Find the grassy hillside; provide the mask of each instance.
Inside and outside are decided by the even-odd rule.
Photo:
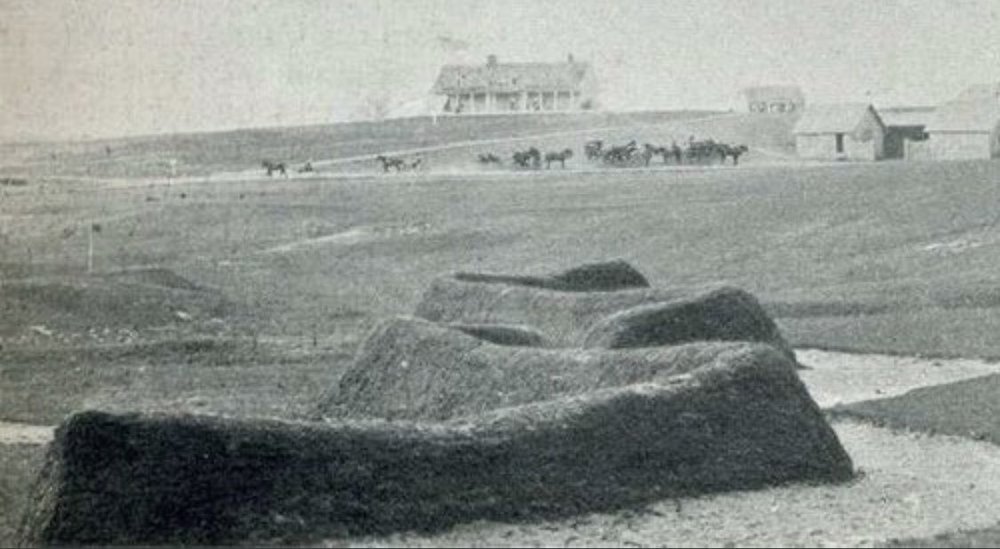
[[[376,154],[380,152],[440,145],[459,141],[513,137],[534,134],[664,122],[714,114],[708,111],[664,111],[658,112],[610,113],[587,112],[540,115],[506,115],[463,117],[418,117],[377,122],[366,122],[270,129],[253,129],[211,133],[181,134],[83,142],[0,146],[0,172],[37,175],[55,174],[101,177],[165,176],[170,173],[169,160],[176,159],[177,175],[200,175],[220,171],[239,171],[258,167],[262,159],[279,160],[298,164],[310,159],[318,160]]]
[[[647,143],[669,146],[673,141],[684,147],[690,137],[751,145],[751,153],[742,158],[741,162],[757,163],[775,161],[774,157],[763,154],[761,149],[783,153],[791,153],[791,131],[794,120],[781,116],[724,113],[692,118],[635,120],[623,125],[597,127],[570,131],[571,133],[524,138],[502,143],[474,143],[421,153],[425,170],[433,172],[498,170],[496,165],[483,166],[478,161],[479,154],[490,153],[499,156],[506,163],[499,169],[511,169],[510,158],[513,152],[533,146],[544,152],[572,149],[575,155],[568,163],[568,167],[607,167],[599,162],[589,162],[583,156],[584,142],[593,139],[599,139],[610,145],[621,145],[635,139],[639,144]],[[324,171],[353,173],[379,171],[380,167],[369,158],[322,167]],[[657,157],[651,163],[655,166],[662,161]],[[417,155],[408,155],[409,160]]]
[[[104,227],[95,243],[95,266],[106,271],[147,264],[170,269],[194,283],[218,290],[251,312],[260,332],[308,337],[340,327],[340,320],[410,312],[433,275],[453,269],[530,272],[553,270],[577,263],[621,256],[639,267],[657,285],[726,281],[762,296],[794,344],[836,348],[947,355],[999,357],[1000,297],[994,270],[1000,259],[998,212],[1000,164],[993,162],[895,163],[686,172],[633,172],[513,174],[471,179],[459,176],[219,183],[95,192],[62,192],[62,187],[11,189],[5,199],[7,242],[0,260],[22,276],[86,269],[87,223],[98,221]]]
[[[83,403],[131,407],[148,406],[242,413],[293,409],[342,369],[360,338],[380,317],[411,313],[433,277],[448,271],[543,273],[586,262],[622,258],[636,266],[656,286],[728,283],[757,294],[792,345],[941,356],[1000,357],[1000,297],[995,270],[1000,261],[1000,162],[897,163],[817,167],[800,166],[691,171],[539,172],[474,177],[445,175],[200,183],[110,189],[67,183],[1,189],[3,204],[0,303],[6,327],[0,337],[8,359],[0,359],[0,393],[25,396],[0,405],[0,417],[50,420]],[[43,363],[16,355],[18,347],[125,345],[124,360],[88,359],[86,353],[71,351],[80,361]],[[236,349],[208,347],[202,359],[186,364],[146,342],[199,337],[236,337]],[[306,354],[291,361],[279,352],[258,362],[214,364],[218,352],[255,357],[258,340]],[[88,229],[95,222],[102,226],[94,241],[94,275],[86,276]],[[225,307],[214,307],[209,298],[225,300]],[[254,398],[233,398],[234,389]],[[61,288],[57,295],[36,288]]]

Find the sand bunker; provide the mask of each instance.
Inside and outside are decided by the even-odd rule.
[[[800,372],[800,376],[819,405],[825,408],[837,405],[902,395],[913,389],[930,386],[993,374],[1000,373],[1000,364],[976,359],[930,359],[914,357],[856,353],[844,353],[798,349],[796,352],[800,362],[809,368]]]

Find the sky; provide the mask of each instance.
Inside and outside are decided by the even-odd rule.
[[[442,64],[481,63],[491,53],[502,61],[560,61],[570,54],[593,65],[601,86],[601,107],[615,110],[737,107],[737,92],[743,86],[759,84],[799,84],[810,102],[869,101],[879,106],[935,104],[953,97],[970,84],[1000,81],[1000,0],[371,0],[0,0],[0,141],[86,138],[255,127],[326,123],[369,118],[377,105],[387,105],[393,115],[420,114],[431,106],[429,91]]]

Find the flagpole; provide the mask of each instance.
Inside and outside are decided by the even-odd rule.
[[[92,274],[93,268],[94,236],[94,234],[101,232],[101,225],[98,223],[91,223],[88,232],[88,249],[87,270],[88,274]]]
[[[88,274],[92,274],[93,264],[93,251],[94,247],[93,242],[93,224],[88,231],[88,248],[87,271]]]

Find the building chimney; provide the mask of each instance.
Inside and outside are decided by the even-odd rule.
[[[568,63],[573,64],[574,62],[574,57],[572,53],[569,53],[567,57],[567,59]]]
[[[490,67],[495,67],[497,64],[497,56],[494,54],[492,54],[487,56],[487,66]]]

